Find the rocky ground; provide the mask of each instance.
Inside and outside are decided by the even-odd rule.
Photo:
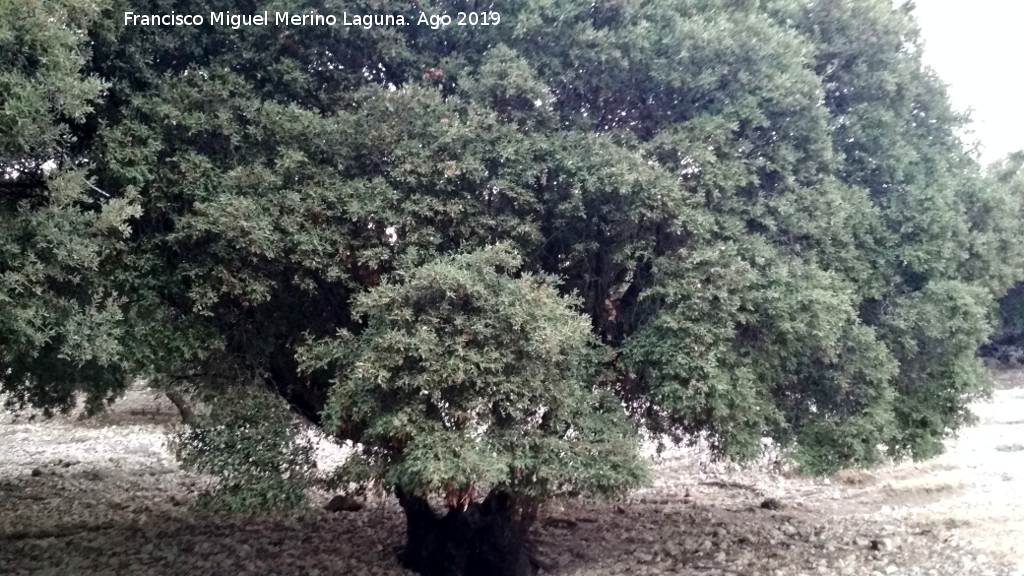
[[[825,480],[796,477],[764,467],[742,470],[729,465],[708,463],[700,450],[679,450],[659,460],[657,484],[620,503],[569,502],[547,508],[536,536],[554,575],[838,575],[1024,576],[1024,371],[1006,371],[999,374],[1000,387],[993,401],[976,406],[981,425],[965,431],[939,460],[866,472],[846,472]],[[109,412],[94,419],[58,418],[46,422],[0,413],[0,575],[382,575],[403,575],[393,556],[402,539],[402,516],[396,505],[385,500],[356,512],[331,513],[318,509],[293,518],[229,518],[198,514],[187,505],[203,479],[180,472],[166,448],[167,434],[177,422],[174,408],[161,397],[142,389],[133,391]],[[324,450],[323,459],[337,459],[338,451]]]

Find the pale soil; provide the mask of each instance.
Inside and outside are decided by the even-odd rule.
[[[1017,564],[1018,570],[1024,570],[1024,387],[1024,372],[1001,374],[1003,384],[1012,384],[1017,387],[999,389],[991,402],[978,405],[974,410],[980,421],[978,426],[963,431],[959,438],[948,443],[948,452],[935,460],[855,476],[849,479],[864,482],[858,487],[852,486],[847,490],[859,505],[870,511],[889,506],[913,521],[955,527],[960,538],[968,539],[991,556]]]
[[[926,575],[1024,575],[1024,372],[1003,372],[993,401],[976,407],[981,423],[949,443],[949,453],[933,461],[866,472],[845,472],[831,479],[817,480],[772,473],[768,465],[743,471],[729,465],[708,463],[700,450],[677,450],[658,463],[657,484],[620,503],[571,502],[549,507],[535,532],[555,575],[833,575],[917,574]],[[332,514],[317,509],[293,519],[233,519],[199,515],[188,507],[190,492],[206,481],[180,472],[165,447],[166,434],[175,424],[175,410],[166,400],[145,390],[133,390],[108,413],[87,422],[64,417],[42,423],[0,412],[0,575],[320,575],[403,574],[393,559],[402,538],[402,516],[392,502],[373,503],[361,512]],[[783,506],[776,511],[759,507],[766,498],[776,498]],[[324,449],[323,460],[338,461],[340,451]]]

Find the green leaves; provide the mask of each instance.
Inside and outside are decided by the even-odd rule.
[[[215,476],[218,482],[213,489],[201,495],[196,504],[203,509],[231,512],[250,512],[267,511],[290,512],[301,509],[306,503],[306,490],[311,484],[316,466],[312,446],[291,420],[287,406],[264,390],[235,390],[234,398],[227,395],[220,396],[209,414],[198,419],[195,425],[178,431],[172,438],[171,445],[178,459],[186,469]]]
[[[397,484],[410,493],[427,494],[473,486],[485,490],[497,485],[507,485],[521,493],[541,498],[560,493],[615,493],[644,479],[621,408],[610,408],[596,387],[605,353],[593,339],[587,318],[577,313],[574,299],[560,296],[551,277],[528,275],[514,276],[522,261],[506,244],[445,258],[396,274],[376,288],[357,297],[353,311],[366,323],[358,336],[345,336],[326,342],[313,342],[302,354],[306,371],[329,366],[337,375],[325,408],[325,428],[332,432],[360,430],[355,439],[363,444],[363,456],[386,485]]]
[[[894,440],[888,447],[893,454],[927,458],[942,452],[940,440],[948,430],[954,430],[972,422],[973,417],[967,408],[967,403],[984,395],[990,384],[990,376],[977,357],[976,351],[988,338],[992,329],[992,298],[984,288],[954,281],[932,283],[920,292],[904,297],[882,323],[882,330],[902,369],[893,383],[901,401],[895,408],[898,425]]]
[[[70,142],[70,133],[64,119],[82,121],[105,86],[101,79],[81,73],[88,56],[88,50],[81,34],[105,2],[74,0],[54,2],[4,0],[0,5],[3,23],[0,27],[0,133],[4,136],[0,142],[0,157],[6,165],[9,160],[31,158],[48,160],[61,155],[63,144]]]
[[[31,405],[49,410],[71,408],[77,391],[85,391],[89,409],[95,411],[127,385],[121,342],[124,298],[104,275],[123,247],[129,219],[139,216],[139,207],[130,193],[109,203],[89,182],[90,175],[74,134],[98,100],[106,84],[83,70],[88,60],[87,31],[103,3],[70,0],[66,2],[0,2],[0,388],[11,406]]]

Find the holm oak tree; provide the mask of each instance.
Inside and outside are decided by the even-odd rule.
[[[61,407],[79,388],[102,396],[120,390],[126,375],[145,377],[156,386],[187,387],[223,407],[241,390],[271,390],[294,411],[359,448],[338,478],[393,488],[408,517],[407,565],[427,574],[525,574],[536,570],[525,541],[539,501],[561,494],[619,495],[647,477],[636,447],[640,432],[677,442],[705,436],[719,453],[741,460],[757,454],[763,437],[773,438],[811,472],[936,454],[945,436],[971,420],[966,405],[987,389],[976,351],[991,333],[996,300],[1022,277],[1020,189],[984,175],[957,135],[966,119],[952,110],[942,82],[924,65],[912,8],[881,0],[522,0],[407,2],[392,0],[112,0],[103,4],[67,2],[3,4],[0,50],[2,205],[0,239],[0,378],[7,393],[37,406]],[[403,14],[408,26],[211,25],[209,13]],[[238,446],[202,426],[257,426],[247,410],[215,410],[195,428],[193,449]],[[283,436],[282,420],[269,418],[270,451],[297,482],[305,448]],[[416,17],[470,10],[501,14],[493,26],[413,26]],[[206,15],[203,26],[125,25],[124,12]],[[432,495],[445,495],[446,515],[430,509]],[[88,21],[70,17],[81,8],[94,9]],[[228,463],[204,468],[234,475]]]

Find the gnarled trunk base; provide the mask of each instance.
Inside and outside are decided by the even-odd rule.
[[[451,509],[443,516],[438,516],[425,499],[405,494],[400,488],[395,490],[407,518],[407,542],[401,558],[403,566],[426,576],[536,576],[539,566],[528,549],[526,537],[530,525],[517,514],[513,498],[504,491],[492,491],[482,503],[472,502],[466,510]]]

